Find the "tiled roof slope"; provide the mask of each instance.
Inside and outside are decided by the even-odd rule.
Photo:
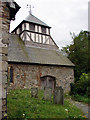
[[[25,46],[23,41],[20,39],[18,35],[10,34],[9,41],[8,57],[8,61],[11,62],[16,62],[31,63],[43,64],[54,65],[61,65],[70,66],[74,66],[74,65],[67,57],[63,56],[59,50],[46,49],[33,47],[27,47]]]
[[[37,24],[42,25],[47,27],[51,27],[49,26],[45,23],[33,15],[31,14],[27,16],[24,21],[25,21]]]

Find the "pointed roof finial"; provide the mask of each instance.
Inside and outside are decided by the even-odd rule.
[[[32,13],[32,8],[34,8],[34,6],[32,6],[29,4],[27,4],[27,8],[31,9],[29,11],[29,15],[33,14]]]

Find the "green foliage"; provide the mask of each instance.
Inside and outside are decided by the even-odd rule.
[[[90,104],[90,98],[86,95],[82,95],[84,96],[77,94],[76,94],[71,97],[75,99],[74,100],[81,102],[83,102],[89,104]]]
[[[52,101],[46,101],[42,99],[43,97],[43,92],[41,91],[39,91],[39,95],[38,98],[31,98],[30,93],[31,95],[30,90],[25,90],[26,89],[22,90],[12,90],[8,93],[7,100],[7,109],[8,119],[17,119],[19,118],[21,120],[33,118],[62,118],[69,119],[73,118],[72,119],[76,118],[81,119],[83,115],[81,111],[82,110],[80,110],[76,107],[73,105],[68,102],[70,101],[65,100],[64,103],[64,105],[58,105],[53,103],[53,99]]]
[[[71,44],[67,46],[62,48],[62,51],[64,54],[65,55],[75,64],[75,75],[76,81],[77,81],[82,73],[88,73],[88,56],[89,58],[88,53],[88,32],[86,31],[82,31],[78,34],[80,35],[75,35],[74,33],[72,34],[71,32],[71,36],[73,40],[72,44]]]
[[[82,73],[82,74],[79,79],[76,83],[72,83],[71,86],[71,93],[75,95],[76,94],[85,95],[85,94],[89,96],[90,96],[90,89],[89,84],[90,86],[90,81],[89,76],[90,74],[88,74]]]

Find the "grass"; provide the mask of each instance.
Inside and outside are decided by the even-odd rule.
[[[78,120],[81,119],[79,120],[83,119],[83,113],[77,108],[73,105],[68,102],[70,101],[64,100],[64,105],[58,105],[53,103],[53,99],[52,101],[46,101],[42,99],[43,97],[43,93],[44,92],[40,91],[39,92],[38,98],[31,98],[30,91],[31,90],[27,90],[23,89],[25,90],[11,90],[8,92],[7,99],[7,111],[8,119],[16,119],[20,118],[20,120],[27,118],[27,119],[34,118],[60,118],[71,119],[78,118]]]
[[[90,97],[86,96],[88,95],[82,95],[84,96],[77,94],[76,95],[72,95],[72,98],[77,101],[85,103],[90,104]]]

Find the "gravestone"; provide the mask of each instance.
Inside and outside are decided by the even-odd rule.
[[[52,90],[53,89],[46,87],[45,87],[44,92],[44,100],[50,100],[51,102]]]
[[[38,96],[38,88],[34,87],[32,88],[31,89],[31,97],[37,98]]]
[[[57,104],[64,104],[64,93],[62,87],[60,86],[61,87],[56,87],[54,91],[54,103]]]

